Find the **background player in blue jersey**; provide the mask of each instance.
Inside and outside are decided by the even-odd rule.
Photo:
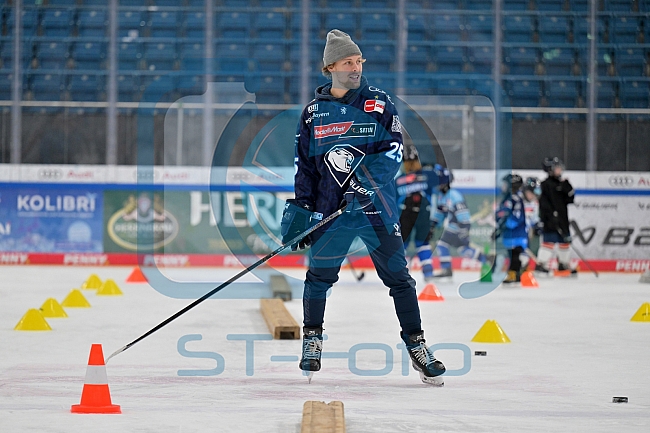
[[[526,224],[524,197],[521,190],[523,183],[521,176],[516,174],[510,174],[503,178],[502,190],[504,193],[504,197],[496,213],[497,229],[495,232],[495,238],[502,235],[504,247],[508,250],[510,261],[508,272],[504,283],[515,283],[520,281],[521,269],[521,263],[520,256],[528,246],[528,232]]]
[[[412,237],[416,248],[416,252],[421,265],[425,281],[433,279],[432,252],[430,242],[433,232],[430,219],[432,196],[438,183],[438,177],[431,166],[427,167],[422,167],[417,150],[412,144],[405,147],[403,167],[404,174],[396,179],[397,192],[399,197],[399,204],[401,212],[400,221],[405,250],[407,249]]]
[[[529,177],[524,180],[522,191],[523,189],[526,223],[528,231],[528,249],[537,254],[540,242],[539,238],[542,232],[542,227],[539,216],[539,197],[541,193],[541,187],[539,179],[535,177]],[[526,252],[522,256],[522,270],[527,270],[530,258]]]
[[[438,177],[438,193],[436,199],[436,206],[432,216],[432,227],[444,226],[444,230],[437,244],[436,252],[439,257],[441,270],[433,275],[438,278],[451,277],[453,273],[450,247],[456,247],[458,252],[461,256],[478,260],[482,263],[487,262],[487,257],[476,247],[470,244],[470,228],[471,224],[470,213],[463,196],[459,191],[451,187],[453,176],[450,170],[436,163],[434,171]]]
[[[330,215],[346,203],[346,212],[337,219],[313,232],[309,237],[293,245],[293,250],[311,245],[309,252],[309,268],[305,280],[303,298],[303,341],[300,368],[310,375],[321,368],[321,360],[326,293],[338,279],[340,268],[353,241],[358,237],[365,243],[379,277],[389,289],[401,329],[400,336],[405,343],[414,368],[418,371],[423,382],[439,386],[444,384],[441,376],[445,371],[444,365],[435,358],[425,343],[414,280],[409,274],[402,241],[394,179],[404,158],[401,125],[396,108],[390,96],[382,90],[370,85],[362,74],[364,60],[358,47],[346,33],[335,29],[328,33],[323,59],[323,74],[333,81],[316,89],[316,97],[303,110],[296,135],[295,174],[295,198],[287,201],[281,224],[283,243],[293,239],[325,215]],[[370,317],[373,311],[360,311],[360,315]]]

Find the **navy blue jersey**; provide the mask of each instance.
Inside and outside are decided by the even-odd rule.
[[[517,193],[511,194],[507,194],[502,201],[496,213],[497,224],[502,228],[503,244],[508,248],[519,246],[526,248],[528,239],[528,232],[526,223],[525,206],[523,192],[519,191]]]
[[[392,225],[398,222],[399,216],[396,203],[395,176],[401,164],[403,151],[401,125],[396,109],[389,95],[382,90],[368,85],[366,79],[362,76],[360,88],[349,91],[340,99],[330,95],[331,82],[316,89],[316,97],[303,110],[297,129],[295,144],[295,198],[298,204],[327,217],[338,209],[353,176],[365,188],[373,192],[373,205],[363,210],[361,215],[346,214],[335,221],[349,227]]]
[[[438,185],[438,177],[432,167],[425,167],[413,173],[403,174],[396,179],[397,192],[400,203],[404,201],[406,197],[418,194],[430,204],[432,201],[432,195],[436,193],[435,189]]]

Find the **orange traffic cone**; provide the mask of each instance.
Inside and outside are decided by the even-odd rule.
[[[538,282],[534,276],[533,272],[529,271],[526,271],[522,273],[520,278],[521,282],[521,286],[525,288],[538,288],[539,286]]]
[[[112,405],[107,379],[105,363],[101,344],[92,344],[80,404],[71,406],[71,413],[121,413],[120,405]]]
[[[433,283],[428,283],[418,297],[418,300],[423,301],[444,301],[444,297],[440,293],[437,288]]]
[[[127,283],[146,283],[147,281],[139,266],[136,266],[126,280]]]

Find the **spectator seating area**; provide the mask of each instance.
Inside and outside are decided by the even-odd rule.
[[[585,107],[586,101],[590,29],[588,0],[505,0],[501,27],[503,43],[501,69],[508,99],[511,106],[536,107]],[[23,0],[21,55],[23,100],[105,101],[107,97],[109,13],[107,0]],[[202,92],[205,63],[205,0],[119,0],[117,31],[118,101],[139,101],[147,88],[172,96]],[[213,0],[213,71],[216,81],[248,80],[256,83],[257,100],[264,103],[299,103],[302,16],[300,0]],[[494,17],[490,0],[406,0],[407,25],[406,91],[439,94],[480,94],[489,90],[493,68]],[[598,59],[598,106],[606,108],[648,108],[650,103],[650,0],[599,0],[597,27]],[[353,35],[368,60],[363,71],[378,86],[393,91],[396,83],[396,0],[314,0],[309,14],[311,83],[314,87],[325,80],[319,75],[325,36],[330,28],[339,28]],[[0,100],[11,99],[15,15],[11,0],[5,0],[0,10]]]

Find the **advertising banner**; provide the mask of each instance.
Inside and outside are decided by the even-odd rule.
[[[15,188],[0,188],[0,251],[27,252],[92,252],[101,253],[103,249],[102,234],[103,230],[102,211],[102,194],[85,188],[51,188],[22,186]]]

